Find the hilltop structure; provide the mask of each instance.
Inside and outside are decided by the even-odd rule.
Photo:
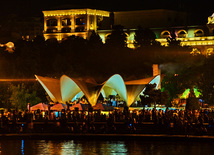
[[[59,41],[67,37],[72,35],[79,36],[85,38],[85,39],[89,37],[90,33],[91,30],[97,31],[97,29],[102,22],[106,20],[104,19],[110,17],[110,12],[101,10],[91,9],[71,9],[69,10],[59,10],[43,11],[44,17],[44,36],[46,39],[57,38]]]
[[[92,9],[71,9],[69,10],[55,10],[43,11],[44,17],[44,30],[43,34],[46,39],[56,38],[59,42],[69,36],[73,35],[82,37],[86,39],[90,36],[92,30],[96,31],[101,37],[103,42],[105,43],[107,36],[112,33],[112,25],[121,25],[124,27],[124,31],[127,37],[127,46],[130,48],[134,48],[134,41],[135,31],[139,25],[145,28],[150,28],[155,34],[158,41],[164,46],[169,45],[166,38],[170,37],[174,32],[177,38],[177,39],[181,41],[182,46],[193,46],[195,51],[208,55],[212,54],[214,51],[214,15],[208,16],[208,21],[206,25],[190,25],[193,23],[192,18],[189,14],[182,12],[162,9],[152,10],[126,11],[114,12]]]

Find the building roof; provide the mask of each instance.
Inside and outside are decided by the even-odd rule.
[[[178,25],[188,25],[188,24],[191,19],[190,17],[189,19],[189,14],[185,12],[176,11],[172,10],[162,9],[155,9],[153,10],[147,10],[127,11],[120,11],[114,12],[114,23],[115,25],[119,25],[119,24],[124,26],[124,28],[128,28],[128,29],[132,28],[136,28],[139,26],[146,27],[146,28],[165,27],[169,27]]]
[[[102,10],[91,9],[85,8],[87,9],[74,9],[58,10],[53,10],[43,11],[44,16],[55,16],[70,15],[81,15],[85,14],[94,15],[100,16],[109,17],[110,13],[110,12]]]
[[[71,100],[77,95],[81,92],[85,95],[87,99],[92,106],[96,105],[100,93],[102,93],[104,97],[110,96],[113,91],[115,91],[127,104],[127,106],[130,106],[141,92],[143,91],[146,85],[147,84],[151,83],[152,84],[156,83],[158,87],[160,80],[160,75],[144,79],[136,80],[132,81],[124,82],[123,78],[118,74],[113,74],[109,79],[104,82],[100,84],[92,83],[87,83],[86,81],[82,81],[77,79],[68,77],[69,76],[64,75],[59,79],[55,79],[47,77],[36,76],[36,77],[40,83],[54,102],[57,102],[64,103]]]

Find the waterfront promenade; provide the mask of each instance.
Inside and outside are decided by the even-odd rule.
[[[6,114],[3,112],[0,118],[0,134],[5,135],[41,135],[59,135],[63,134],[72,136],[79,135],[86,137],[86,135],[92,135],[96,138],[96,135],[132,135],[182,135],[182,137],[189,137],[190,135],[197,136],[214,136],[214,111],[204,110],[199,111],[193,110],[184,111],[182,110],[170,110],[166,109],[165,111],[153,109],[151,110],[130,111],[124,108],[124,111],[116,110],[112,111],[108,113],[108,116],[100,111],[84,111],[66,111],[56,112],[50,111],[50,113],[46,112],[37,111],[31,112],[27,111],[23,112],[18,112],[14,111]]]

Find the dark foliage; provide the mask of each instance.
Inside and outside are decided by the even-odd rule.
[[[1,49],[0,56],[0,69],[1,73],[0,78],[35,78],[34,75],[46,76],[59,78],[64,74],[73,77],[86,77],[95,78],[98,82],[102,82],[114,74],[119,74],[123,76],[125,80],[131,80],[148,77],[152,76],[152,64],[156,63],[160,65],[163,74],[165,74],[163,88],[170,96],[170,101],[186,88],[190,88],[190,86],[197,85],[203,92],[203,97],[207,99],[205,92],[213,92],[213,83],[208,80],[213,75],[211,65],[212,67],[212,58],[207,59],[207,63],[204,63],[205,58],[199,55],[195,56],[190,55],[191,48],[180,46],[175,37],[169,38],[169,46],[167,47],[160,46],[155,40],[155,36],[150,30],[140,28],[136,33],[135,42],[139,46],[135,49],[126,48],[127,41],[127,37],[123,30],[123,26],[115,26],[113,32],[108,37],[104,45],[96,32],[92,31],[89,40],[84,39],[76,36],[71,36],[59,42],[55,39],[44,40],[43,36],[38,36],[32,41],[18,40],[15,44],[15,49],[14,53],[9,53]],[[210,97],[210,102],[213,100]]]
[[[147,28],[142,28],[140,25],[137,30],[135,32],[135,36],[134,36],[135,38],[134,43],[135,47],[139,47],[152,46],[157,46],[159,45],[160,47],[160,42],[159,44],[156,40],[155,41],[156,37],[155,33],[151,30]]]
[[[190,92],[189,96],[187,100],[186,106],[186,110],[199,110],[200,108],[199,104],[199,100],[196,98],[193,88],[190,88]]]

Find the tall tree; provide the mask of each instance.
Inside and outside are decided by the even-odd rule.
[[[161,45],[155,40],[156,38],[156,37],[155,33],[151,30],[147,28],[143,28],[140,26],[137,27],[139,28],[135,31],[134,42],[135,47],[141,47],[155,45]]]
[[[198,83],[198,87],[201,91],[202,95],[201,97],[204,101],[206,103],[210,105],[214,105],[214,79],[212,78],[214,74],[214,57],[213,55],[205,59],[203,66],[202,65],[200,71],[199,69],[200,75],[200,77]]]
[[[196,98],[193,87],[191,88],[190,89],[190,93],[188,98],[186,102],[186,110],[199,110],[200,108],[199,104],[199,100]]]
[[[168,92],[166,91],[161,92],[161,90],[160,89],[156,89],[156,84],[147,84],[146,87],[145,91],[142,93],[145,95],[141,96],[140,95],[141,101],[143,100],[150,104],[153,103],[154,103],[154,106],[156,106],[156,104],[167,105],[169,97]]]
[[[122,48],[127,46],[127,36],[124,32],[123,30],[123,26],[119,25],[115,25],[114,27],[113,25],[113,29],[111,34],[107,37],[106,41],[106,45],[109,46],[118,48]]]
[[[96,47],[94,48],[102,46],[103,44],[102,40],[98,33],[97,33],[93,30],[91,33],[91,34],[88,41],[89,45],[89,46]]]
[[[162,85],[162,91],[167,91],[169,95],[169,102],[167,104],[169,107],[171,104],[172,100],[179,97],[179,94],[182,94],[184,92],[185,88],[185,87],[182,83],[180,78],[181,77],[177,75],[179,74],[173,74],[175,75],[169,74],[168,74],[163,78],[162,82],[161,87]]]

